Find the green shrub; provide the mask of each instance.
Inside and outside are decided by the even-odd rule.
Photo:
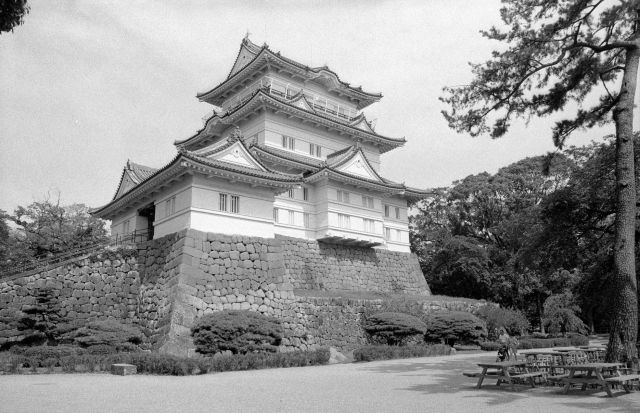
[[[131,351],[133,346],[138,351],[137,345],[142,343],[144,336],[140,329],[135,326],[121,323],[113,319],[89,321],[87,324],[64,335],[63,339],[71,342],[76,345],[83,347],[87,347],[101,346],[112,347],[117,351],[123,350],[127,351]]]
[[[61,359],[65,357],[78,355],[82,353],[82,349],[70,346],[59,345],[61,346],[12,347],[10,352],[21,357],[17,358],[19,360],[28,367],[52,367],[59,363]]]
[[[416,336],[422,336],[426,330],[426,325],[418,318],[408,314],[392,312],[385,312],[371,315],[364,320],[363,325],[364,330],[375,340],[390,345],[399,345],[404,343],[409,339]]]
[[[558,338],[549,338],[545,339],[533,338],[524,338],[520,339],[518,348],[523,349],[535,349],[539,348],[560,347],[567,347],[572,346],[570,339],[563,337]]]
[[[568,335],[571,345],[576,346],[585,346],[589,345],[589,338],[586,336],[580,334],[574,333],[572,333]]]
[[[429,314],[425,317],[425,321],[427,328],[425,335],[426,342],[443,342],[451,346],[458,342],[465,344],[478,344],[487,339],[487,332],[484,324],[479,318],[468,312],[448,311],[442,311]]]
[[[362,347],[355,350],[353,354],[355,361],[366,361],[385,360],[403,358],[425,357],[432,356],[449,355],[451,352],[451,347],[441,344],[423,345],[398,346],[380,345],[371,345]]]
[[[206,355],[229,350],[234,354],[244,354],[250,352],[276,352],[283,335],[283,329],[278,320],[260,313],[251,311],[239,311],[229,310],[206,315],[197,320],[191,330],[193,339],[197,352]]]
[[[300,351],[285,353],[252,353],[210,357],[203,357],[187,358],[155,353],[142,353],[95,354],[83,353],[69,354],[56,358],[46,358],[41,361],[21,355],[11,354],[6,367],[8,373],[18,373],[21,367],[31,367],[34,372],[37,367],[46,367],[51,368],[61,365],[63,372],[74,372],[82,368],[86,371],[109,371],[113,363],[125,363],[135,365],[139,374],[171,375],[180,376],[203,373],[269,368],[323,365],[328,363],[330,354],[328,349],[323,348],[313,351],[304,352]]]
[[[565,293],[553,295],[546,299],[544,305],[544,314],[542,322],[549,333],[566,335],[568,333],[583,333],[589,330],[577,314],[580,312],[580,308],[577,304],[571,292],[565,292]]]
[[[479,343],[481,350],[486,351],[495,351],[499,350],[502,346],[503,344],[499,342],[493,341],[487,341]]]
[[[511,335],[515,335],[519,336],[525,334],[530,327],[530,324],[526,317],[520,311],[498,307],[491,305],[485,305],[478,310],[477,316],[485,321],[488,332],[489,339],[494,340],[498,338],[498,331],[502,326]]]

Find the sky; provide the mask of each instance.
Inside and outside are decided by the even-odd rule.
[[[327,65],[345,81],[384,95],[381,101],[363,110],[368,119],[376,119],[376,131],[386,136],[407,138],[407,145],[382,156],[382,176],[420,188],[442,187],[471,174],[491,172],[523,158],[553,151],[550,131],[554,118],[515,122],[508,135],[495,141],[487,137],[472,138],[449,129],[440,111],[446,108],[438,99],[444,86],[467,84],[471,78],[468,62],[483,62],[498,45],[483,38],[478,31],[499,23],[499,0],[335,1],[256,1],[61,1],[29,0],[31,10],[23,25],[0,35],[0,209],[11,212],[16,207],[59,194],[62,204],[83,203],[94,208],[105,204],[114,196],[126,160],[161,168],[176,154],[173,141],[191,136],[202,127],[202,119],[212,108],[194,97],[225,79],[236,57],[242,38],[249,32],[250,40],[310,66]],[[574,134],[568,144],[581,145],[614,132],[613,124],[602,128]]]

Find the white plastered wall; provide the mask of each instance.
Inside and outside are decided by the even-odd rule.
[[[269,112],[265,114],[264,131],[264,136],[262,141],[265,145],[280,149],[284,149],[282,146],[282,135],[293,137],[296,141],[294,153],[306,156],[309,156],[309,144],[311,143],[322,146],[322,156],[318,159],[326,159],[327,155],[331,153],[345,148],[354,144],[353,140],[346,136],[342,136],[336,133],[311,127],[298,120]],[[368,160],[376,171],[380,171],[380,155],[379,150],[369,143],[362,143],[362,148]]]

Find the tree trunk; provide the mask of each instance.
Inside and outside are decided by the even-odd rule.
[[[636,346],[638,326],[638,310],[637,283],[635,269],[635,222],[636,200],[633,128],[633,112],[640,54],[640,47],[626,49],[625,66],[618,103],[612,112],[616,127],[616,190],[617,212],[615,218],[614,271],[614,289],[610,323],[610,334],[606,358],[610,361],[621,361],[629,363],[637,363],[637,353]]]
[[[540,294],[537,294],[536,304],[538,316],[538,320],[540,325],[540,332],[544,334],[545,332],[545,327],[543,321],[543,313],[542,309],[544,307],[542,306]]]

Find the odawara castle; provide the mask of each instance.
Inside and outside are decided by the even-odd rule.
[[[214,106],[212,114],[206,118],[203,128],[192,136],[175,142],[177,154],[171,161],[158,169],[127,161],[115,194],[109,203],[93,211],[94,215],[112,221],[112,237],[122,237],[139,232],[152,240],[185,229],[224,234],[272,238],[279,235],[336,244],[409,252],[408,203],[427,196],[427,191],[406,186],[380,176],[381,155],[405,144],[405,138],[388,137],[379,134],[361,111],[381,99],[382,95],[352,86],[327,67],[310,67],[285,57],[265,45],[260,47],[245,37],[228,76],[212,89],[197,95],[198,99]]]

